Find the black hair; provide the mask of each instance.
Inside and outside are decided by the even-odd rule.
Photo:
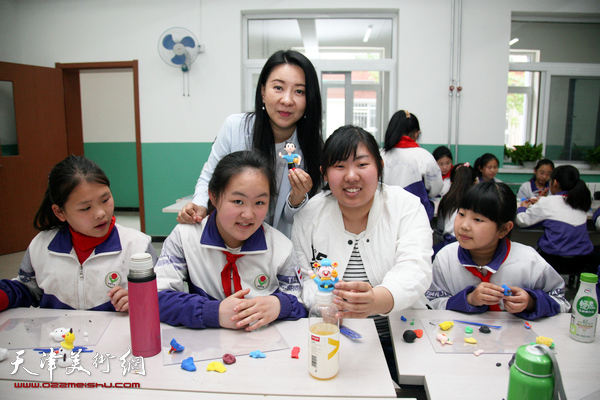
[[[444,218],[445,216],[452,215],[453,212],[458,209],[461,199],[475,183],[477,175],[473,167],[463,164],[457,164],[451,169],[450,178],[452,183],[448,192],[441,199],[438,210],[438,218]]]
[[[270,163],[275,164],[275,141],[268,114],[263,108],[262,89],[266,84],[269,76],[274,68],[283,64],[288,64],[298,66],[304,71],[305,79],[305,86],[306,106],[304,114],[296,123],[296,127],[299,146],[302,151],[306,171],[310,176],[314,185],[309,192],[309,197],[314,196],[320,188],[322,179],[319,167],[319,163],[323,147],[323,140],[321,135],[322,127],[322,106],[319,82],[315,68],[308,58],[299,52],[292,50],[280,50],[271,55],[264,65],[260,74],[255,96],[255,112],[246,114],[246,125],[250,120],[251,115],[255,115],[252,136],[252,145],[254,149],[262,152]]]
[[[589,210],[592,204],[591,193],[584,181],[580,179],[580,175],[578,169],[571,165],[562,165],[553,170],[550,180],[555,181],[559,184],[561,191],[568,191],[565,200],[573,209],[580,210],[586,212]]]
[[[249,169],[253,169],[263,173],[269,184],[269,210],[274,206],[274,199],[277,194],[275,171],[273,165],[266,160],[265,156],[260,153],[246,150],[247,151],[238,151],[228,154],[220,160],[215,168],[209,183],[208,188],[209,193],[213,193],[217,201],[225,190],[233,177]],[[207,209],[209,213],[213,211],[215,207],[209,199]]]
[[[549,165],[554,171],[555,167],[555,166],[552,160],[548,159],[542,159],[540,160],[539,160],[534,168],[534,172],[537,172],[538,169],[544,165]],[[535,180],[536,176],[535,173],[533,177]]]
[[[395,113],[390,120],[385,135],[384,146],[383,148],[386,152],[394,148],[394,147],[400,140],[402,136],[407,136],[415,140],[415,136],[420,130],[419,122],[416,116],[404,110],[400,110]]]
[[[434,150],[432,154],[435,160],[437,161],[442,158],[447,157],[451,159],[449,160],[454,160],[451,152],[449,148],[445,146],[439,146]]]
[[[491,160],[495,160],[498,164],[499,167],[500,165],[498,158],[493,154],[489,153],[485,153],[474,162],[474,169],[476,170],[478,177],[482,177],[482,173],[480,169],[486,166]]]
[[[110,183],[104,172],[96,163],[82,156],[77,156],[71,155],[64,159],[54,166],[49,175],[48,180],[48,186],[41,204],[34,218],[33,225],[37,230],[44,231],[49,230],[67,225],[67,222],[59,220],[54,213],[51,206],[55,204],[61,209],[63,209],[71,193],[83,182],[92,182],[102,184],[110,188]]]
[[[459,204],[459,208],[480,214],[496,223],[499,230],[508,222],[514,221],[516,216],[517,208],[516,196],[506,183],[489,181],[476,184],[464,195]],[[505,236],[510,238],[510,232]]]
[[[383,162],[377,141],[372,135],[361,127],[350,125],[345,125],[335,130],[329,137],[325,143],[321,160],[321,169],[325,175],[328,168],[338,163],[338,162],[347,160],[351,155],[356,156],[356,152],[359,145],[363,144],[371,154],[376,164],[378,172],[378,180],[382,183],[383,175]],[[327,182],[324,187],[325,191],[330,188]]]

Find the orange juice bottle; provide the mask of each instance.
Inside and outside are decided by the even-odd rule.
[[[340,337],[339,320],[334,316],[338,311],[336,306],[332,303],[333,297],[333,292],[317,291],[316,296],[316,302],[311,308],[309,312],[309,354],[308,361],[309,373],[314,377],[318,379],[330,379],[336,376],[339,370],[339,355]]]

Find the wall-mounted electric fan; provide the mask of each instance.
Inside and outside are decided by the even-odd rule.
[[[184,28],[178,27],[167,29],[160,37],[158,43],[158,51],[160,56],[164,62],[173,67],[181,69],[183,76],[183,95],[186,96],[186,76],[190,69],[191,65],[196,59],[199,53],[200,46],[197,39],[192,32]],[[189,97],[189,76],[187,79],[187,94]]]

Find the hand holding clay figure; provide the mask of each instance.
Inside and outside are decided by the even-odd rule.
[[[111,302],[117,312],[128,312],[128,291],[120,286],[116,286],[108,292],[108,296],[111,300]]]
[[[486,282],[481,282],[475,289],[475,290],[467,295],[467,302],[471,305],[477,307],[485,305],[492,305],[499,304],[500,300],[504,298],[504,289],[500,286],[496,285]]]
[[[304,199],[306,194],[312,189],[313,183],[311,178],[309,174],[301,169],[297,168],[289,170],[288,176],[291,186],[291,190],[289,198],[290,203],[294,206],[298,206]]]
[[[528,311],[533,311],[535,308],[535,299],[525,290],[521,288],[517,287],[510,287],[512,294],[511,296],[504,296],[504,304],[506,311],[513,314],[521,312],[525,310]]]

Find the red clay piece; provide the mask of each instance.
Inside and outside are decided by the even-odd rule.
[[[299,347],[293,347],[291,354],[291,357],[294,358],[299,359],[299,355],[300,349]]]

